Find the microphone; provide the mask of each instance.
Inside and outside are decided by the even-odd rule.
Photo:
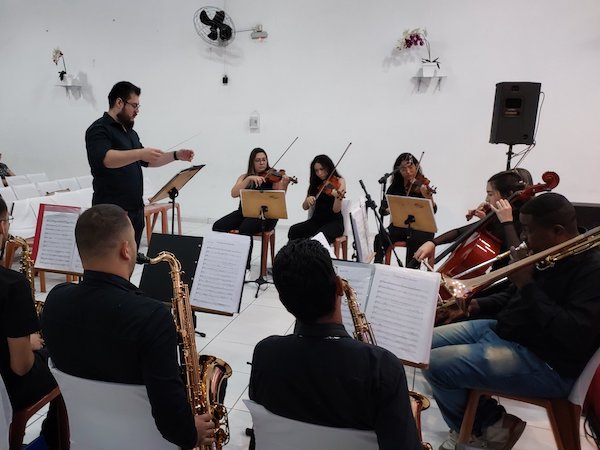
[[[379,184],[384,184],[389,177],[393,175],[399,171],[399,168],[396,168],[396,169],[389,173],[384,174],[378,181]]]

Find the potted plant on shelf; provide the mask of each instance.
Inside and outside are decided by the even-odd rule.
[[[427,30],[424,28],[416,28],[416,29],[404,31],[402,38],[398,40],[396,47],[400,51],[419,46],[426,46],[428,55],[427,58],[421,58],[422,66],[422,77],[434,77],[436,69],[440,69],[439,58],[431,59],[431,53],[430,44],[427,38]]]
[[[58,71],[60,81],[62,82],[66,82],[70,81],[69,78],[65,79],[67,72],[64,56],[64,55],[60,49],[61,48],[55,48],[52,52],[52,61],[58,66],[59,61],[62,59],[63,65],[63,70]]]

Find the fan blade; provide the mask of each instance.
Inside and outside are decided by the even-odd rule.
[[[213,26],[211,29],[210,33],[207,35],[210,40],[216,41],[218,36],[217,29],[217,28]]]
[[[209,18],[205,10],[202,10],[200,13],[200,20],[203,24],[212,26],[213,25],[213,21]]]
[[[221,24],[219,27],[220,35],[221,40],[226,41],[228,41],[232,36],[232,28],[229,26],[225,24]]]

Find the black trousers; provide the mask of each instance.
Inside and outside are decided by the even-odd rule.
[[[142,234],[145,226],[144,207],[138,209],[132,210],[127,210],[127,213],[132,223],[134,230],[135,234],[135,238],[138,249],[139,250]]]
[[[291,226],[288,235],[289,240],[312,237],[321,232],[326,236],[328,243],[333,243],[337,237],[343,236],[344,230],[343,217],[339,215],[328,221],[323,221],[312,218],[300,223]]]
[[[240,234],[252,236],[253,235],[262,232],[262,220],[257,218],[245,218],[242,213],[241,209],[238,209],[216,221],[213,225],[212,230],[220,232],[228,232],[232,230],[239,230]],[[278,219],[266,219],[264,222],[264,227],[265,231],[270,231],[274,229],[277,223]]]
[[[409,238],[407,228],[401,228],[390,225],[388,229],[392,243],[400,241],[407,241],[406,267],[419,267],[418,262],[414,261],[413,258],[414,254],[422,244],[434,238],[434,234],[432,233],[415,230],[411,229]],[[376,264],[383,262],[384,255],[389,245],[386,238],[380,234],[376,234],[374,242],[375,260]]]

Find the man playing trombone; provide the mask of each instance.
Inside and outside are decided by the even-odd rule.
[[[454,449],[467,403],[469,389],[488,389],[509,394],[550,398],[564,398],[568,396],[577,378],[600,344],[600,249],[594,248],[561,260],[544,270],[536,270],[534,263],[508,275],[512,285],[500,293],[470,301],[468,309],[471,320],[436,328],[433,335],[430,367],[423,373],[430,384],[444,419],[451,429],[449,437],[439,449]],[[531,200],[522,207],[520,214],[522,229],[521,236],[531,253],[535,254],[568,241],[578,235],[575,210],[569,201],[559,194],[547,193]],[[477,410],[470,447],[512,449],[525,428],[525,422],[508,413],[493,399],[483,397]],[[524,251],[513,251],[513,259],[522,259]],[[459,316],[458,312],[450,310],[450,316]]]

